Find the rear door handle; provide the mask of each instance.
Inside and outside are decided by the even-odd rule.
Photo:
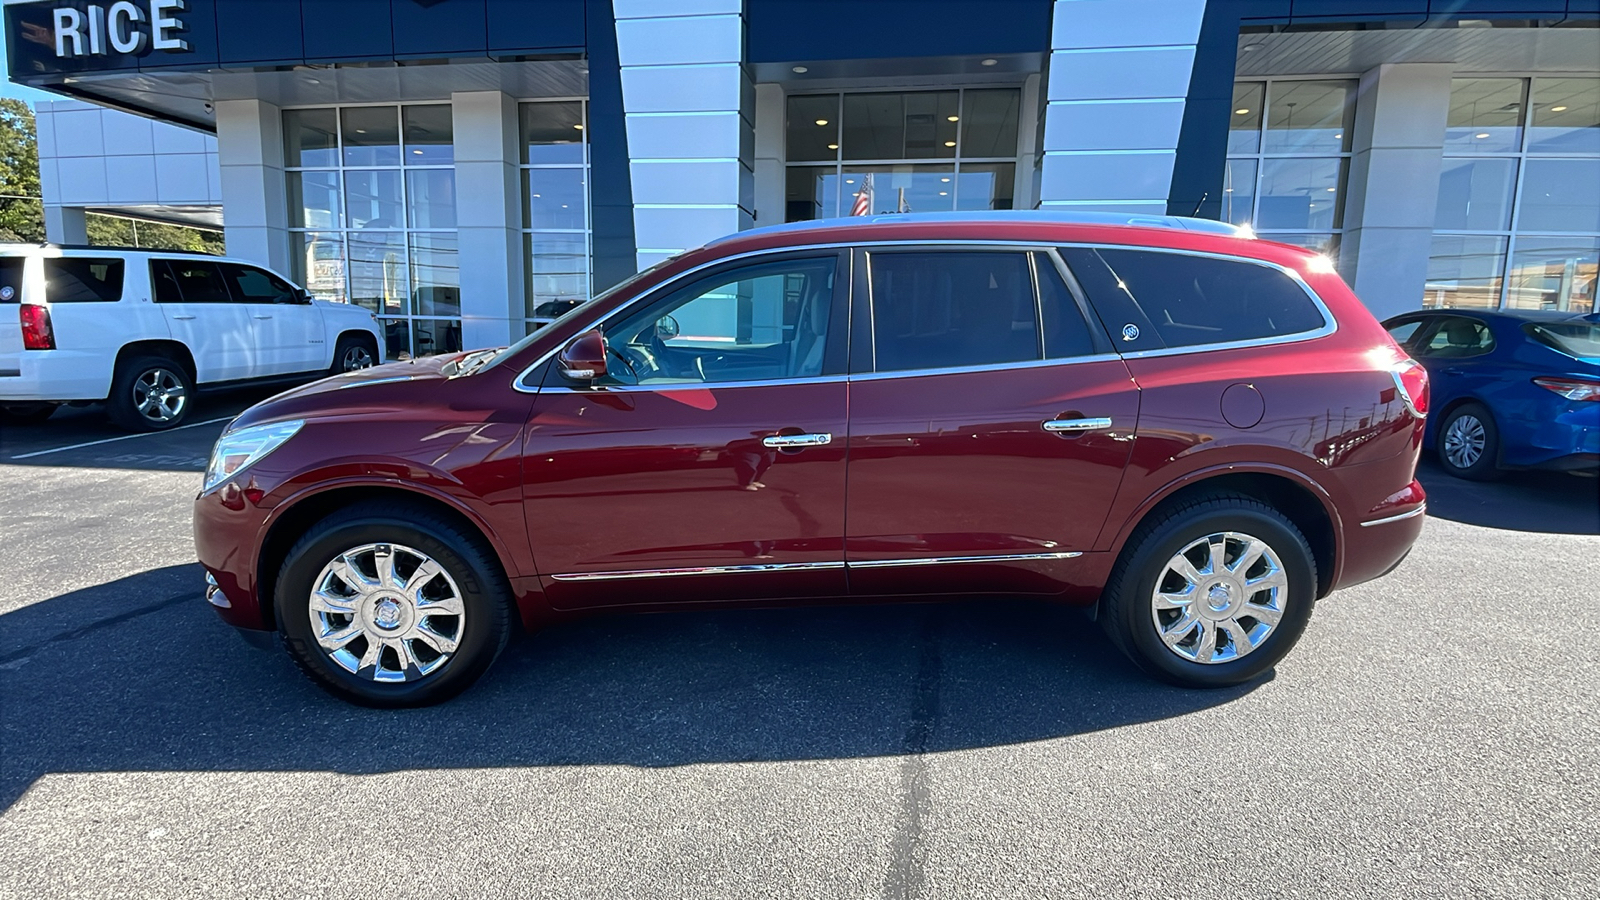
[[[254,318],[261,320],[266,320],[271,319],[274,317],[271,315],[255,315]]]
[[[1108,417],[1097,417],[1093,418],[1063,419],[1048,420],[1042,423],[1042,427],[1045,431],[1053,433],[1079,433],[1107,429],[1112,426],[1112,420]]]
[[[1464,374],[1464,370],[1456,367],[1450,367],[1442,370],[1442,374],[1457,376]]]
[[[173,315],[172,318],[176,320],[192,320],[196,317],[193,315]]]
[[[797,449],[827,445],[831,443],[832,437],[831,433],[813,433],[811,434],[783,435],[768,436],[762,440],[762,446],[773,449]]]

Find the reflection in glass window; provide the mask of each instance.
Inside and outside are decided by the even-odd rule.
[[[320,229],[339,228],[343,226],[342,205],[340,199],[340,172],[334,171],[304,171],[287,173],[287,184],[291,227],[304,227]]]
[[[1019,89],[985,89],[935,91],[881,92],[790,96],[787,100],[786,144],[787,162],[785,221],[870,213],[1012,208],[1021,98]],[[941,160],[939,165],[915,165],[926,160]]]
[[[581,165],[585,163],[584,103],[578,101],[525,103],[519,106],[521,162],[526,165]]]
[[[1518,223],[1520,231],[1600,232],[1600,159],[1582,160],[1528,159],[1525,164]]]
[[[1461,78],[1452,81],[1445,141],[1446,153],[1474,154],[1483,153],[1516,152],[1521,146],[1522,123],[1525,112],[1526,80],[1513,78]]]
[[[449,168],[407,171],[407,187],[408,223],[410,227],[429,229],[455,229],[456,223],[455,172]]]
[[[401,157],[399,145],[399,112],[397,106],[349,107],[341,109],[341,137],[344,149],[343,160],[345,166],[399,166]]]
[[[350,259],[350,283],[351,301],[367,308],[382,316],[404,316],[407,312],[407,259],[404,233],[391,232],[351,232],[348,237],[348,251]]]
[[[405,223],[402,203],[401,172],[396,169],[345,170],[345,201],[350,227],[360,229],[402,229]]]
[[[1269,107],[1263,150],[1267,153],[1338,153],[1348,150],[1352,135],[1356,81],[1276,81],[1271,83],[1268,94]]]
[[[411,290],[413,300],[411,314],[421,316],[461,316],[460,299],[460,278],[458,258],[458,240],[455,232],[420,232],[411,234]]]
[[[1528,150],[1535,153],[1600,155],[1600,78],[1541,78],[1533,79],[1532,118]]]
[[[1511,263],[1506,303],[1509,308],[1584,313],[1597,312],[1596,299],[1597,272],[1600,268],[1600,238],[1542,238],[1518,237]]]
[[[453,129],[452,108],[447,104],[402,107],[405,142],[404,149],[407,165],[453,164]]]
[[[292,274],[314,297],[335,302],[348,302],[343,233],[337,232],[297,232],[293,233],[292,260],[295,270]]]
[[[301,109],[284,111],[284,122],[286,166],[295,167],[331,167],[339,165],[337,110],[328,108],[324,109]]]
[[[1225,166],[1222,207],[1222,220],[1238,225],[1250,224],[1254,219],[1254,204],[1258,161],[1254,159],[1228,159]]]
[[[1445,307],[1493,308],[1499,307],[1507,243],[1506,238],[1494,236],[1434,235],[1428,268],[1424,306],[1432,308]]]
[[[1515,182],[1515,160],[1508,158],[1447,159],[1443,161],[1437,205],[1435,228],[1444,231],[1491,231],[1507,229],[1510,224],[1512,194]]]

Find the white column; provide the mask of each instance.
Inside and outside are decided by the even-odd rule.
[[[1186,97],[1206,0],[1055,0],[1047,88],[1046,122],[1039,190],[1042,208],[1097,210],[1165,215]]]
[[[1039,95],[1042,81],[1040,75],[1032,74],[1027,77],[1022,88],[1020,101],[1018,159],[1014,189],[1013,209],[1032,209],[1038,201],[1038,186],[1036,176],[1040,154],[1038,128],[1040,112]]]
[[[1363,74],[1358,97],[1351,164],[1345,202],[1345,230],[1340,252],[1341,269],[1355,292],[1379,319],[1420,306],[1424,295],[1441,172],[1453,66],[1447,63],[1384,64]]]
[[[258,99],[217,101],[214,106],[226,245],[229,255],[253,261],[287,274],[291,271],[281,109]]]
[[[51,205],[43,206],[46,237],[48,241],[58,244],[87,244],[86,212],[83,208]]]
[[[757,227],[784,223],[786,210],[786,146],[784,129],[786,110],[786,96],[782,86],[775,84],[755,85],[754,182],[753,220]]]
[[[514,97],[498,91],[452,93],[460,283],[464,349],[505,345],[522,337],[526,309],[521,226],[517,104]]]
[[[753,85],[743,67],[743,0],[613,0],[632,183],[637,263],[641,268],[752,224],[754,127],[749,114],[755,103]]]

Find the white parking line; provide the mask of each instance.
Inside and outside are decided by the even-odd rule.
[[[27,453],[12,457],[0,457],[0,462],[25,459],[120,441],[142,437],[149,437],[181,430],[229,421],[236,416],[226,416],[219,418],[177,427],[163,431],[126,435]]]

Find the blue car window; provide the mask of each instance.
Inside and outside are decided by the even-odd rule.
[[[1426,355],[1436,358],[1465,358],[1479,356],[1489,353],[1494,347],[1494,337],[1486,324],[1477,320],[1453,316],[1445,318],[1427,341]]]

